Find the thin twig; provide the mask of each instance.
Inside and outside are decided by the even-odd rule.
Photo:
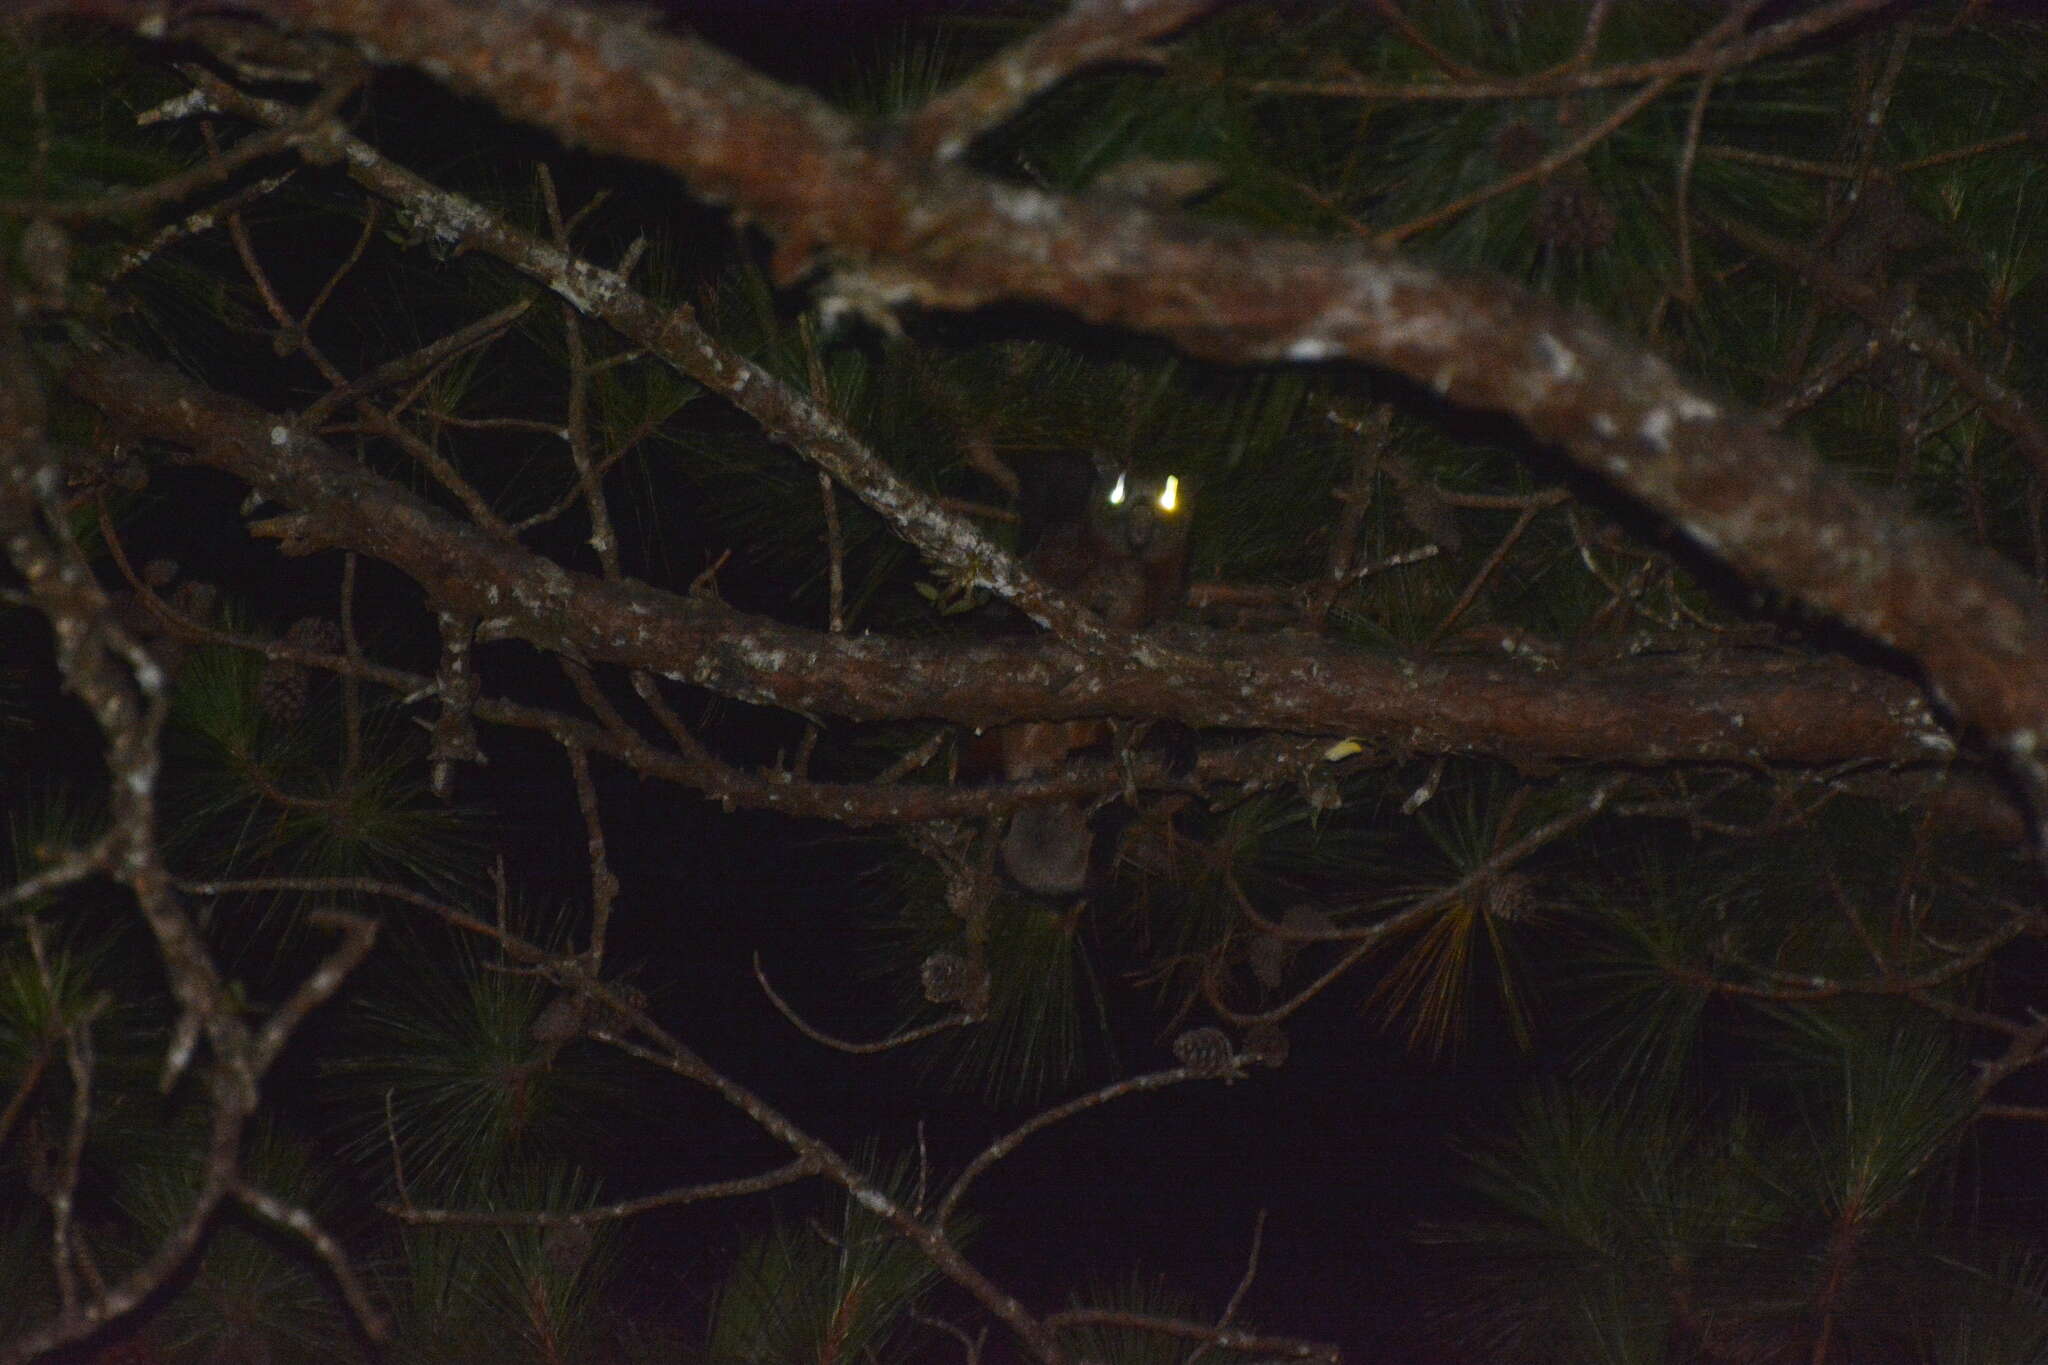
[[[916,1042],[952,1028],[979,1022],[980,1016],[970,1011],[959,1012],[933,1023],[905,1030],[878,1041],[859,1043],[840,1039],[824,1032],[803,1019],[774,989],[766,976],[757,952],[752,963],[757,981],[772,1005],[796,1028],[806,1036],[826,1047],[849,1054],[871,1055]]]
[[[1467,897],[1473,889],[1493,879],[1544,846],[1598,816],[1626,779],[1618,777],[1601,782],[1578,809],[1563,814],[1491,855],[1451,885],[1431,893],[1382,920],[1358,928],[1307,932],[1291,930],[1257,913],[1247,896],[1238,893],[1239,909],[1261,931],[1282,937],[1354,941],[1354,946],[1323,973],[1292,996],[1263,1012],[1246,1013],[1233,1009],[1222,999],[1220,987],[1213,971],[1203,978],[1203,996],[1223,1020],[1240,1027],[1284,1021],[1343,977],[1384,939]]]
[[[1202,1323],[1127,1310],[1078,1308],[1047,1315],[1046,1326],[1061,1331],[1084,1327],[1116,1327],[1207,1343],[1242,1353],[1262,1353],[1300,1360],[1324,1361],[1336,1365],[1340,1358],[1337,1346],[1292,1338],[1271,1336],[1225,1328],[1218,1328]]]
[[[1532,504],[1522,510],[1516,521],[1472,576],[1459,596],[1441,618],[1425,640],[1424,649],[1433,648],[1471,606],[1490,578],[1542,509],[1541,504]]]
[[[654,1210],[742,1196],[779,1188],[818,1174],[821,1168],[808,1158],[801,1157],[784,1165],[757,1175],[694,1184],[583,1209],[558,1211],[540,1210],[467,1210],[417,1207],[402,1195],[398,1202],[379,1205],[386,1212],[407,1224],[460,1227],[543,1227],[586,1226],[630,1218]]]
[[[944,1194],[932,1219],[933,1227],[943,1229],[972,1182],[997,1162],[1009,1155],[1030,1136],[1080,1113],[1131,1094],[1148,1092],[1189,1081],[1215,1079],[1207,1072],[1184,1066],[1125,1078],[1041,1111],[990,1143],[966,1167]]]
[[[581,746],[565,742],[564,749],[569,761],[577,802],[586,828],[586,850],[590,868],[593,899],[589,940],[585,956],[586,970],[597,975],[604,958],[608,923],[620,890],[619,880],[609,864],[606,840],[595,786],[591,776],[587,751]]]
[[[302,145],[335,116],[341,105],[360,84],[365,68],[355,67],[327,86],[295,117],[244,140],[229,151],[207,158],[190,169],[145,186],[76,200],[0,199],[0,218],[20,220],[43,219],[71,223],[136,217],[182,198],[207,185],[223,183],[239,168],[280,151]],[[144,126],[190,113],[185,104],[175,99],[137,116],[137,123]]]
[[[1748,37],[1709,48],[1696,47],[1669,57],[1584,70],[1574,62],[1530,77],[1433,82],[1273,79],[1244,82],[1245,88],[1255,92],[1407,103],[1426,100],[1489,101],[1548,97],[1695,74],[1711,68],[1745,65],[1891,5],[1895,0],[1837,0],[1791,17]]]
[[[977,136],[1000,125],[1041,93],[1086,66],[1143,58],[1146,43],[1186,24],[1219,2],[1212,0],[1072,0],[1065,13],[999,53],[970,76],[931,100],[903,123],[905,145],[917,156],[948,162],[958,157]]]
[[[1217,1320],[1216,1326],[1219,1331],[1229,1327],[1256,1277],[1267,1214],[1262,1207],[1257,1214],[1245,1270]],[[1195,1365],[1217,1343],[1212,1340],[1198,1346],[1187,1356],[1183,1365]]]
[[[389,1341],[392,1329],[391,1320],[377,1308],[361,1278],[357,1275],[345,1248],[315,1220],[308,1210],[262,1190],[245,1179],[236,1181],[232,1192],[235,1199],[256,1215],[302,1239],[329,1270],[364,1335],[374,1344]]]

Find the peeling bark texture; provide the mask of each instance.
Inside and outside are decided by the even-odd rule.
[[[777,236],[783,277],[821,269],[826,292],[848,308],[966,308],[1009,299],[1053,304],[1087,320],[1157,333],[1210,360],[1244,362],[1356,360],[1400,371],[1458,403],[1509,413],[1593,472],[1650,505],[1746,577],[1782,590],[1920,661],[1941,700],[2035,775],[2032,751],[2048,733],[2048,609],[2015,572],[1825,468],[1812,454],[1594,323],[1499,278],[1450,275],[1362,247],[1257,236],[1118,203],[1063,198],[918,159],[805,93],[774,83],[714,49],[609,12],[505,0],[262,0],[249,6],[282,22],[349,36],[385,60],[411,65],[580,145],[671,169],[700,194],[762,224]],[[135,17],[146,7],[92,0],[73,8]]]

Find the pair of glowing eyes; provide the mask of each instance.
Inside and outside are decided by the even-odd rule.
[[[1178,496],[1178,480],[1176,476],[1167,476],[1156,498],[1156,505],[1163,513],[1171,513],[1177,510]],[[1112,506],[1122,506],[1128,494],[1127,485],[1127,475],[1120,473],[1113,487],[1107,496],[1108,503]]]

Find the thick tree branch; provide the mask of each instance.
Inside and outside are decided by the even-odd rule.
[[[81,356],[66,377],[71,388],[129,433],[179,445],[294,511],[259,526],[292,553],[344,547],[380,559],[417,580],[437,609],[480,618],[480,639],[516,638],[588,663],[633,667],[750,702],[859,720],[934,717],[970,725],[1115,714],[1167,717],[1195,725],[1357,736],[1402,751],[1492,754],[1529,763],[1574,760],[1831,764],[1858,759],[1920,764],[1952,753],[1951,743],[1912,689],[1887,676],[1838,663],[1762,657],[1753,665],[1681,655],[1638,659],[1597,671],[1540,671],[1514,662],[1387,658],[1297,636],[1235,636],[1190,629],[1154,633],[1177,644],[1182,666],[1148,670],[1037,640],[935,641],[831,634],[740,613],[717,601],[573,572],[465,524],[260,409],[208,389],[157,363],[113,352]]]
[[[1804,449],[1581,316],[1499,279],[1455,276],[1362,249],[1256,236],[1119,204],[1060,198],[910,158],[807,94],[777,84],[695,40],[664,36],[596,11],[430,0],[269,0],[253,6],[284,21],[344,33],[584,145],[673,169],[705,195],[738,208],[778,232],[784,272],[798,272],[829,248],[844,270],[833,286],[846,302],[962,308],[1013,298],[1050,303],[1093,321],[1159,333],[1210,359],[1247,362],[1353,359],[1378,364],[1429,383],[1455,402],[1512,413],[1535,434],[1661,512],[1747,577],[1783,589],[1920,660],[1947,702],[2040,778],[2033,750],[2048,739],[2048,614],[2036,592],[2001,564],[1832,472]]]
[[[356,181],[396,206],[416,229],[437,241],[487,251],[554,292],[572,307],[615,330],[749,414],[768,436],[787,444],[837,479],[929,558],[992,590],[1071,643],[1101,649],[1109,639],[1095,618],[1037,580],[975,526],[899,476],[813,399],[723,344],[698,325],[690,307],[662,305],[633,290],[624,275],[584,261],[559,244],[530,235],[470,199],[450,193],[390,161],[336,122],[318,128],[320,155],[341,155]],[[254,97],[195,69],[208,106],[277,127],[300,126],[304,116],[292,105]],[[380,434],[409,439],[387,420],[379,424]],[[495,514],[477,517],[486,527],[497,525]]]

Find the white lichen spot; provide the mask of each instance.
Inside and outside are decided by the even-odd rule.
[[[890,1202],[878,1192],[864,1186],[853,1191],[855,1198],[861,1205],[879,1216],[886,1217],[892,1212]]]
[[[149,126],[162,122],[175,121],[209,111],[212,107],[212,101],[200,91],[194,90],[165,101],[160,104],[137,115],[136,122],[138,126]]]
[[[1611,414],[1600,412],[1592,415],[1591,424],[1595,432],[1603,438],[1611,439],[1618,434],[1619,426]]]
[[[558,294],[580,312],[591,314],[603,311],[625,291],[625,281],[615,273],[580,262],[569,262],[558,256],[553,258],[556,274],[553,286]],[[569,439],[569,433],[565,429],[559,433],[565,440]]]
[[[288,428],[282,424],[276,424],[269,430],[269,438],[272,445],[278,448],[286,448],[290,442],[290,433]]]
[[[1019,188],[1004,196],[1002,200],[1017,222],[1029,225],[1042,225],[1055,223],[1060,219],[1061,200],[1034,189]]]
[[[1580,363],[1576,353],[1549,332],[1539,332],[1534,339],[1554,380],[1569,381],[1580,372]]]
[[[2039,735],[2029,727],[2013,731],[2007,738],[2006,745],[2010,752],[2021,758],[2031,758],[2035,753],[2039,744]]]
[[[1694,394],[1681,394],[1672,403],[1677,414],[1681,419],[1692,422],[1714,420],[1720,416],[1720,411],[1717,405]]]
[[[1300,362],[1310,362],[1323,360],[1339,354],[1338,348],[1326,338],[1316,337],[1302,337],[1288,346],[1285,353],[1287,359]]]
[[[1915,743],[1941,754],[1947,755],[1956,753],[1956,745],[1948,735],[1938,730],[1925,730],[1915,735]]]
[[[1660,452],[1668,452],[1670,445],[1670,433],[1674,424],[1673,414],[1669,408],[1655,407],[1646,412],[1638,429],[1638,436],[1645,443]]]
[[[162,670],[154,661],[145,656],[138,661],[135,668],[135,674],[138,685],[147,693],[154,694],[162,690],[165,682],[165,676]]]
[[[1446,365],[1433,374],[1430,382],[1435,391],[1442,395],[1448,394],[1457,374],[1457,367],[1453,365]]]

